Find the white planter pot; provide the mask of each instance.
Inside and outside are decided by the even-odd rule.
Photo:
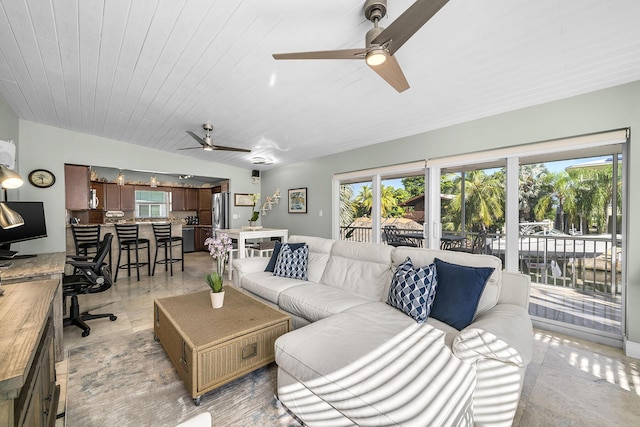
[[[225,292],[224,291],[215,293],[214,292],[210,292],[211,302],[213,308],[219,308],[223,307],[224,296]]]

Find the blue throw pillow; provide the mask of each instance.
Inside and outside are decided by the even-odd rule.
[[[273,274],[275,276],[292,278],[294,279],[307,280],[308,246],[305,245],[294,250],[287,244],[283,244],[281,247]]]
[[[412,264],[411,260],[408,256],[405,261],[399,265],[393,277],[389,292],[387,303],[392,306],[402,311],[414,319],[418,323],[422,323],[428,319],[436,293],[436,289],[438,285],[435,263],[424,267],[415,268]]]
[[[462,330],[472,322],[479,300],[487,281],[495,269],[491,267],[471,267],[449,263],[436,258],[435,262],[438,278],[438,288],[430,316],[449,325],[458,330]]]
[[[282,243],[276,240],[272,255],[267,266],[264,271],[267,272],[274,272],[275,267],[281,247],[282,247]],[[306,243],[288,243],[289,247],[293,250],[295,250],[306,245]]]

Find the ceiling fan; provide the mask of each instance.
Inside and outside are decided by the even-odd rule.
[[[378,26],[378,22],[386,15],[387,5],[387,0],[366,0],[364,8],[364,14],[367,19],[373,22],[374,27],[366,33],[366,48],[307,52],[285,53],[273,54],[274,59],[365,59],[368,66],[399,92],[409,89],[409,85],[397,61],[393,55],[401,46],[446,4],[449,0],[418,0],[393,22],[386,29]]]
[[[213,125],[209,123],[202,124],[202,126],[206,133],[204,138],[201,138],[193,132],[189,131],[185,131],[192,137],[203,147],[190,147],[177,149],[179,150],[202,149],[206,151],[212,151],[216,150],[223,151],[248,152],[252,150],[239,148],[217,145],[214,145],[210,133],[213,129]]]

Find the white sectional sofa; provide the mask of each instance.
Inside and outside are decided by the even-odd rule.
[[[529,276],[504,272],[499,259],[488,255],[473,255],[465,253],[342,241],[306,236],[291,236],[289,243],[307,243],[309,250],[306,281],[280,277],[264,271],[269,258],[246,258],[233,261],[234,285],[257,298],[291,314],[295,330],[276,340],[276,362],[278,366],[278,399],[309,426],[374,425],[462,425],[511,426],[516,412],[526,368],[532,354],[532,324],[527,311],[530,282]],[[445,262],[473,267],[493,267],[494,271],[486,282],[471,324],[459,330],[430,316],[422,325],[386,302],[394,271],[408,256],[416,267],[430,265],[436,257]]]

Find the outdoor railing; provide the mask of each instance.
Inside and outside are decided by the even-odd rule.
[[[619,249],[621,245],[620,238],[614,243],[611,237],[587,236],[540,235],[519,235],[519,268],[522,273],[530,275],[533,282],[550,285],[573,288],[585,291],[603,292],[615,295],[621,293],[621,265]],[[504,260],[505,241],[504,236],[496,235],[490,235],[487,240],[487,253],[497,256]],[[612,257],[615,252],[615,267],[614,269]]]
[[[586,292],[606,293],[612,296],[619,296],[621,292],[621,263],[619,251],[622,242],[619,238],[614,242],[611,237],[591,236],[547,235],[520,235],[518,245],[519,269],[522,273],[530,275],[534,283],[570,288]],[[372,230],[368,227],[341,227],[341,240],[372,242]],[[500,257],[504,262],[505,240],[504,235],[488,233],[485,253]],[[416,233],[416,229],[398,229],[402,234]],[[471,241],[475,233],[467,233],[467,239]],[[612,255],[615,251],[615,269],[613,265]]]

